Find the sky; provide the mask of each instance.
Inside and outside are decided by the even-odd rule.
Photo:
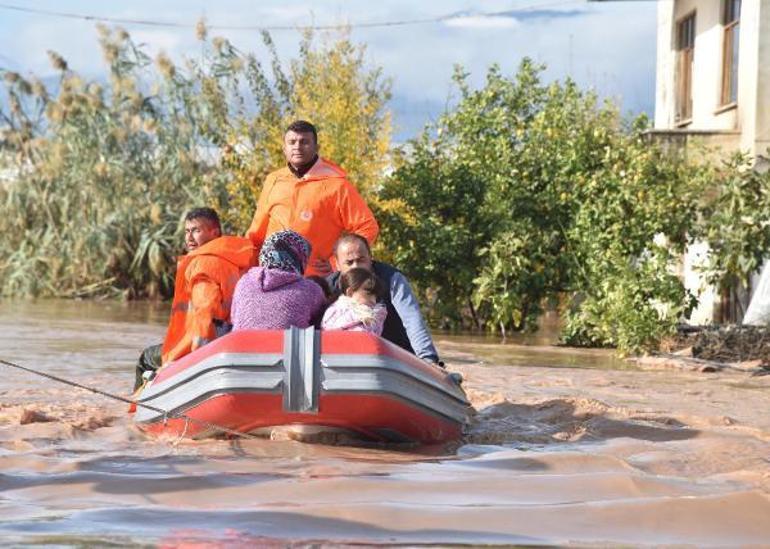
[[[4,9],[4,5],[96,16],[181,23],[182,27],[156,27],[134,24],[123,24],[136,41],[144,43],[152,57],[162,50],[176,61],[200,51],[194,32],[195,23],[204,15],[209,26],[288,26],[292,29],[272,31],[280,57],[286,62],[297,54],[300,35],[296,26],[352,23],[352,41],[367,45],[367,63],[380,68],[392,82],[395,141],[414,136],[425,123],[435,119],[453,99],[451,77],[455,63],[463,66],[474,85],[482,85],[489,65],[498,64],[506,75],[513,75],[523,56],[547,65],[545,80],[573,77],[582,87],[594,89],[600,96],[615,99],[627,115],[641,112],[654,113],[656,5],[650,0],[590,3],[585,0],[425,0],[419,3],[412,0],[295,0],[216,0],[117,0],[105,1],[69,0],[0,0],[0,67],[43,78],[53,74],[46,51],[51,49],[66,57],[71,68],[93,79],[105,74],[94,22]],[[225,36],[241,50],[251,50],[264,57],[265,53],[257,30],[228,30],[212,28],[211,35]],[[450,16],[439,21],[381,27],[355,27],[362,23],[433,19]]]

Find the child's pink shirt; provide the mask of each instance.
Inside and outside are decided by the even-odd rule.
[[[384,304],[378,303],[373,306],[362,304],[345,295],[341,295],[333,304],[328,307],[324,314],[321,325],[321,329],[328,330],[341,330],[366,331],[381,335],[388,310]]]

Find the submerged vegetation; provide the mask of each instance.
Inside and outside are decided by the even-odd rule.
[[[653,143],[645,117],[627,122],[612,103],[602,103],[571,81],[542,83],[542,68],[525,59],[512,78],[491,67],[484,86],[473,90],[464,71],[455,71],[457,100],[444,116],[399,150],[390,151],[389,82],[364,63],[364,47],[353,45],[345,34],[318,43],[311,34],[303,36],[298,57],[285,66],[279,62],[269,35],[263,34],[268,70],[255,54],[243,52],[223,38],[209,39],[204,26],[198,28],[203,54],[178,66],[163,54],[153,61],[121,30],[100,29],[100,41],[110,72],[106,82],[87,82],[69,69],[66,60],[51,52],[51,60],[60,77],[56,90],[12,72],[4,72],[9,107],[0,113],[0,161],[14,179],[1,185],[0,294],[7,295],[167,297],[172,293],[174,256],[179,251],[180,219],[189,206],[208,204],[220,209],[231,231],[244,232],[252,216],[259,185],[269,171],[282,164],[281,135],[289,119],[310,118],[321,130],[323,154],[344,167],[371,203],[383,229],[375,254],[396,264],[410,276],[434,325],[506,331],[533,329],[544,308],[560,307],[565,320],[564,339],[571,344],[616,346],[627,352],[653,347],[691,311],[697,297],[686,290],[679,274],[682,253],[692,242],[703,242],[712,249],[703,268],[710,282],[723,289],[747,280],[770,250],[770,177],[751,168],[751,160],[740,155],[724,163],[692,162]]]

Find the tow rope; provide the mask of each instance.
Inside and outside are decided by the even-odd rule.
[[[182,413],[172,413],[166,410],[99,389],[31,368],[1,359],[0,364],[1,364],[43,377],[96,394],[131,405],[138,407],[144,408],[163,415],[164,424],[169,419],[183,419],[187,422],[182,437],[186,432],[188,423],[192,423],[227,434],[243,438],[256,439],[261,438],[249,433],[240,432],[229,428],[206,421],[198,419]]]

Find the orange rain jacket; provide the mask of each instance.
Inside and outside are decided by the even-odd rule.
[[[256,263],[256,252],[250,240],[234,236],[221,236],[210,241],[192,252],[178,258],[174,297],[169,325],[162,349],[162,365],[188,354],[216,337],[214,319],[229,322],[231,302],[235,286],[242,274]]]
[[[379,227],[372,212],[354,186],[347,179],[346,172],[326,159],[320,158],[302,178],[297,178],[287,166],[268,175],[262,189],[255,214],[247,235],[259,251],[265,238],[275,232],[286,229],[294,230],[306,238],[313,246],[305,276],[317,274],[313,266],[316,259],[330,260],[334,244],[343,232],[352,232],[364,237],[373,245],[379,232]]]

